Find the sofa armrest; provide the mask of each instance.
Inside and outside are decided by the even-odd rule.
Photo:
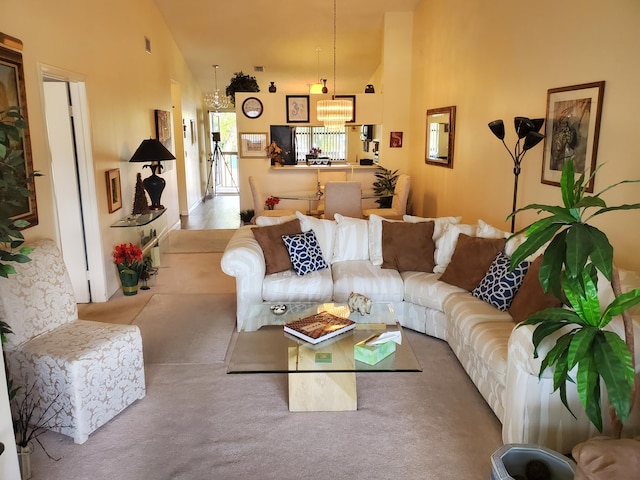
[[[250,306],[257,303],[262,303],[262,288],[266,270],[264,254],[253,234],[250,226],[243,226],[236,231],[228,243],[221,260],[221,267],[223,272],[236,278],[237,312],[237,328],[240,330],[248,313]]]

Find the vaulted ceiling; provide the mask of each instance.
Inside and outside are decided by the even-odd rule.
[[[229,1],[201,0],[154,0],[203,92],[214,90],[214,64],[218,64],[218,88],[224,89],[235,71],[255,76],[262,91],[266,91],[270,81],[275,81],[279,91],[298,93],[307,92],[310,84],[321,78],[328,78],[329,93],[333,93],[333,37],[334,17],[332,0],[233,0]],[[384,16],[386,12],[413,11],[420,0],[337,0],[336,93],[362,93],[365,86],[381,64]],[[255,71],[255,67],[263,67],[263,72]]]

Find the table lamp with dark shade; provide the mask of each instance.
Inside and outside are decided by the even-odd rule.
[[[144,164],[143,168],[150,167],[153,174],[143,180],[143,185],[151,200],[152,204],[150,210],[160,210],[164,209],[160,202],[161,194],[165,187],[166,181],[157,175],[156,171],[161,174],[162,166],[159,161],[166,160],[175,160],[175,156],[157,139],[144,139],[129,161],[131,162],[150,162],[149,166]]]

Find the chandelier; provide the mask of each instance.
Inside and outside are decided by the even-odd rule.
[[[230,104],[230,100],[228,96],[222,94],[218,88],[217,75],[217,70],[219,67],[219,65],[213,65],[214,69],[215,81],[215,90],[206,94],[204,98],[205,105],[209,108],[217,112],[217,111],[222,110],[228,108]]]
[[[346,99],[335,99],[336,73],[336,27],[337,23],[336,18],[336,13],[337,9],[336,5],[337,1],[334,0],[333,11],[333,92],[332,100],[322,100],[317,102],[317,117],[319,121],[323,122],[326,129],[332,131],[340,130],[344,128],[345,122],[350,120],[353,115],[353,105],[351,101]]]

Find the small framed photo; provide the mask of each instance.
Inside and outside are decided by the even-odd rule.
[[[309,95],[286,95],[287,123],[309,123]]]
[[[121,186],[120,169],[117,168],[106,171],[107,192],[109,213],[112,213],[122,208]]]
[[[267,149],[267,133],[240,133],[240,157],[267,157],[266,147]]]
[[[403,132],[391,132],[390,135],[390,148],[402,148],[403,140]]]
[[[343,99],[350,100],[352,104],[352,118],[345,123],[354,123],[356,118],[356,96],[354,95],[335,95],[336,100],[337,99]]]
[[[547,110],[545,122],[545,130],[544,153],[541,182],[545,184],[560,186],[560,180],[563,167],[566,160],[573,158],[574,167],[576,178],[583,174],[587,178],[591,177],[587,191],[593,192],[595,178],[591,176],[596,167],[598,142],[605,81],[590,83],[558,88],[548,90]]]

